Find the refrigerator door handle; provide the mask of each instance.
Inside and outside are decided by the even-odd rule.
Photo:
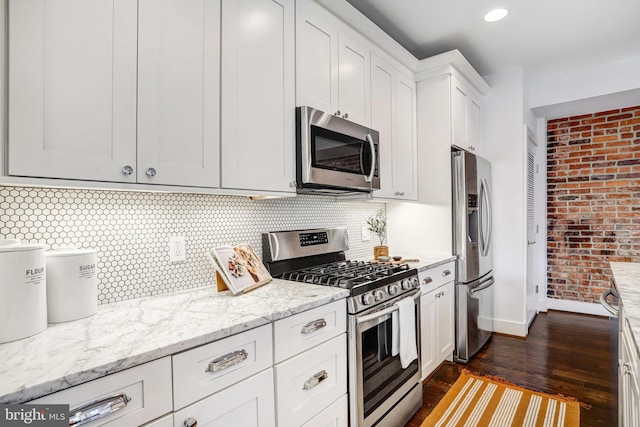
[[[481,181],[480,194],[480,226],[480,247],[482,256],[488,256],[491,240],[492,229],[491,222],[492,213],[491,210],[491,201],[487,181],[484,177]]]
[[[490,277],[490,278],[480,283],[480,285],[472,289],[470,289],[470,293],[473,294],[488,288],[493,285],[495,281],[494,277]]]

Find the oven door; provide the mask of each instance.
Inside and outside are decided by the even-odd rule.
[[[399,355],[392,355],[392,314],[395,302],[408,296],[403,295],[382,305],[365,312],[349,316],[349,363],[350,425],[364,427],[373,425],[397,404],[413,388],[420,383],[420,346],[419,342],[420,290],[407,295],[414,298],[416,326],[416,342],[418,346],[418,357],[406,369],[402,369]]]
[[[299,107],[297,113],[298,163],[298,178],[300,186],[309,188],[342,189],[367,192],[380,188],[378,150],[379,136],[378,132],[336,116],[308,107]]]

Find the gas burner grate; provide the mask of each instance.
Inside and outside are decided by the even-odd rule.
[[[285,273],[281,274],[282,279],[321,285],[333,286],[350,289],[356,286],[372,282],[379,279],[392,276],[400,272],[410,270],[409,264],[385,264],[373,263],[365,261],[339,261]]]

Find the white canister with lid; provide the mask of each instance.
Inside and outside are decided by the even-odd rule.
[[[0,239],[0,343],[13,341],[28,337],[44,331],[47,327],[47,312],[45,254],[44,245],[34,244],[23,244],[18,240]]]
[[[84,318],[95,314],[97,310],[97,254],[95,250],[89,249],[79,249],[73,246],[57,248],[46,253],[47,279],[47,297],[48,319],[49,323],[65,322]]]

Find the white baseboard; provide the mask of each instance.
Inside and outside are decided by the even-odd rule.
[[[526,323],[510,321],[508,320],[494,319],[493,324],[494,332],[510,335],[522,337],[526,337],[527,333],[527,327]]]
[[[575,301],[547,298],[547,308],[551,310],[555,310],[603,316],[612,317],[600,303],[591,303]]]

